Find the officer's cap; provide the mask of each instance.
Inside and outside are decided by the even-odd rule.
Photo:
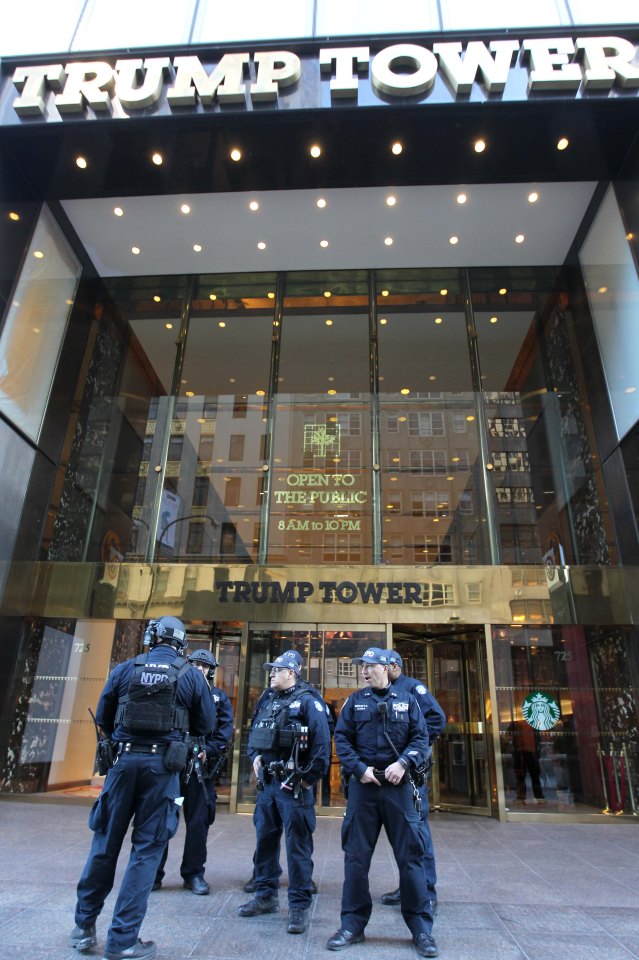
[[[297,658],[292,650],[287,652],[279,656],[272,662],[267,662],[263,664],[264,669],[278,668],[291,669],[297,674],[299,674],[301,668]]]
[[[302,662],[302,658],[299,652],[295,650],[286,650],[282,656],[295,659],[297,663],[301,666]]]
[[[391,661],[390,656],[390,651],[381,648],[369,647],[361,656],[352,658],[352,662],[354,663],[358,662],[372,664],[381,664],[385,666],[389,665]]]
[[[401,668],[403,665],[403,661],[401,656],[396,650],[390,651],[390,655],[389,659],[391,664],[395,664]]]

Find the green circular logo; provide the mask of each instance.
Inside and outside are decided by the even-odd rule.
[[[560,706],[550,695],[539,691],[535,691],[527,696],[522,705],[523,716],[527,723],[536,730],[543,731],[551,729],[556,725],[560,718]]]

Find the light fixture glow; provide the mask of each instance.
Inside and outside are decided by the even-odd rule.
[[[448,290],[446,288],[442,288],[440,291],[440,295],[442,296],[446,296],[448,294]]]
[[[481,153],[485,151],[486,147],[486,142],[482,139],[478,139],[474,144],[474,151],[477,153]]]
[[[498,290],[499,294],[503,296],[504,295],[507,293],[507,288],[503,287]]]
[[[117,206],[113,208],[113,212],[115,216],[120,217],[124,216],[124,212],[123,208]]]
[[[380,324],[382,325],[386,325],[388,322],[387,318],[381,318],[380,320]]]
[[[329,243],[327,240],[321,240],[320,243],[320,247],[324,248],[328,247]]]
[[[326,298],[330,298],[332,294],[331,291],[324,291],[323,296]]]
[[[275,297],[275,292],[271,291],[270,290],[267,294],[267,297],[270,299],[274,299]]]
[[[88,165],[87,159],[81,156],[78,156],[75,161],[76,165],[81,169],[86,169]]]
[[[249,203],[249,209],[252,211],[257,211],[259,208],[259,203],[254,200]]]
[[[256,391],[256,396],[260,396],[260,397],[265,395],[265,391],[260,389]]]
[[[386,199],[386,204],[389,206],[395,206],[397,201],[395,196],[391,195],[389,195]]]
[[[163,162],[163,158],[161,154],[156,152],[152,156],[152,160],[153,164],[158,166],[162,165]]]
[[[266,248],[266,243],[263,241],[261,241],[257,243],[257,248],[260,250],[265,250]]]
[[[467,422],[472,422],[475,420],[475,416],[473,415],[468,415],[466,418]]]
[[[569,141],[567,137],[563,137],[558,140],[557,145],[557,150],[564,151],[569,145]]]
[[[519,234],[515,236],[515,242],[518,244],[522,244],[525,240],[525,235],[521,234]]]
[[[317,144],[313,144],[310,148],[309,152],[310,152],[311,157],[316,158],[320,156],[322,152],[321,147]]]
[[[235,162],[239,162],[242,156],[241,151],[237,148],[233,148],[230,152],[230,158]]]
[[[328,326],[334,325],[333,324],[333,320],[329,318],[325,320],[325,324]]]
[[[443,318],[440,316],[434,318],[434,320],[435,324],[439,325],[443,323]]]
[[[16,222],[20,220],[20,216],[17,212],[13,211],[10,211],[8,215],[10,220]]]
[[[183,215],[187,215],[191,213],[191,208],[189,204],[185,203],[184,203],[180,206],[180,210]]]
[[[198,243],[194,243],[193,248],[194,252],[198,253],[202,251],[202,245]]]
[[[388,246],[391,246],[393,243],[394,242],[392,237],[386,237],[384,240],[384,244]]]
[[[498,322],[498,318],[496,316],[492,316],[490,319],[490,323],[492,324],[496,324]]]
[[[408,388],[402,388],[401,387],[400,392],[402,395],[409,395],[410,393],[410,389]]]
[[[323,198],[318,198],[316,202],[317,207],[321,209],[325,208],[327,204],[327,201]]]
[[[131,251],[132,255],[139,255],[141,251],[141,249],[137,246],[132,246]]]
[[[35,250],[33,253],[34,258],[39,259],[45,258],[44,257],[44,252],[39,250]]]
[[[382,290],[381,292],[381,296],[386,297],[390,296],[389,295],[389,291],[387,290]]]
[[[603,294],[607,292],[608,290],[609,289],[605,286],[601,286],[603,287],[598,288],[598,293]]]
[[[329,389],[328,388],[327,394],[330,395],[336,395],[337,391],[333,388]]]
[[[173,329],[173,325],[171,322],[167,322],[165,323],[165,327],[168,331],[169,330]]]
[[[195,396],[195,393],[192,391],[186,391],[184,395],[190,398],[191,398]]]
[[[459,237],[456,235],[452,235],[449,239],[449,243],[452,245],[456,245],[459,241]]]
[[[533,203],[537,202],[539,198],[539,193],[535,191],[532,191],[528,196],[528,202],[532,204]]]
[[[430,375],[428,379],[430,380],[428,381],[436,381],[437,377],[436,375]]]
[[[220,321],[219,320],[218,325],[221,328],[225,328],[226,326],[226,325],[225,321]]]
[[[161,297],[158,295],[154,295],[153,298],[154,302],[158,303],[161,302]]]
[[[625,393],[628,394],[632,394],[636,392],[637,388],[633,386],[632,386],[625,389]]]
[[[209,299],[212,301],[216,301],[217,299],[217,295],[213,293],[212,292],[209,296]]]
[[[400,142],[396,142],[391,145],[391,150],[394,155],[398,156],[403,152],[403,146]]]
[[[461,193],[457,195],[456,200],[459,205],[462,205],[466,203],[467,199],[467,194],[463,193]]]

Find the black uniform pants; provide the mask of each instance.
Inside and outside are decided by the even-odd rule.
[[[187,784],[182,786],[184,799],[183,810],[186,833],[180,872],[183,880],[190,880],[196,877],[203,877],[207,858],[207,845],[209,826],[215,821],[216,805],[216,794],[214,781],[211,779],[200,782],[195,774],[192,774]],[[168,843],[157,870],[156,881],[161,881],[166,873],[164,869],[168,855]]]
[[[278,890],[281,871],[279,860],[281,836],[284,831],[287,856],[289,887],[288,892],[288,905],[308,909],[312,902],[311,883],[313,868],[313,834],[316,824],[313,788],[303,789],[297,799],[290,790],[283,790],[278,780],[265,781],[264,789],[259,792],[253,818],[256,831],[255,872],[257,897],[275,896]]]
[[[384,781],[381,787],[374,784],[363,784],[353,777],[349,781],[349,794],[346,814],[342,827],[342,848],[344,852],[344,882],[342,898],[341,926],[355,934],[363,932],[370,918],[372,907],[368,878],[371,860],[382,826],[386,831],[399,868],[400,880],[401,912],[406,923],[414,937],[424,932],[431,934],[433,920],[431,916],[425,866],[426,842],[421,817],[414,808],[412,786],[407,782],[393,786]]]

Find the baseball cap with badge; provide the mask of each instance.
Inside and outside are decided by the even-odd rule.
[[[279,656],[272,662],[267,662],[263,664],[264,669],[270,669],[274,668],[285,669],[291,669],[298,675],[300,671],[300,664],[293,651],[287,651],[287,652]]]
[[[390,662],[390,652],[380,648],[370,647],[361,656],[352,658],[352,662],[354,663],[358,662],[372,664],[380,664],[388,666]]]
[[[396,665],[401,668],[403,667],[403,661],[401,656],[395,649],[390,651],[389,659],[390,663]]]

